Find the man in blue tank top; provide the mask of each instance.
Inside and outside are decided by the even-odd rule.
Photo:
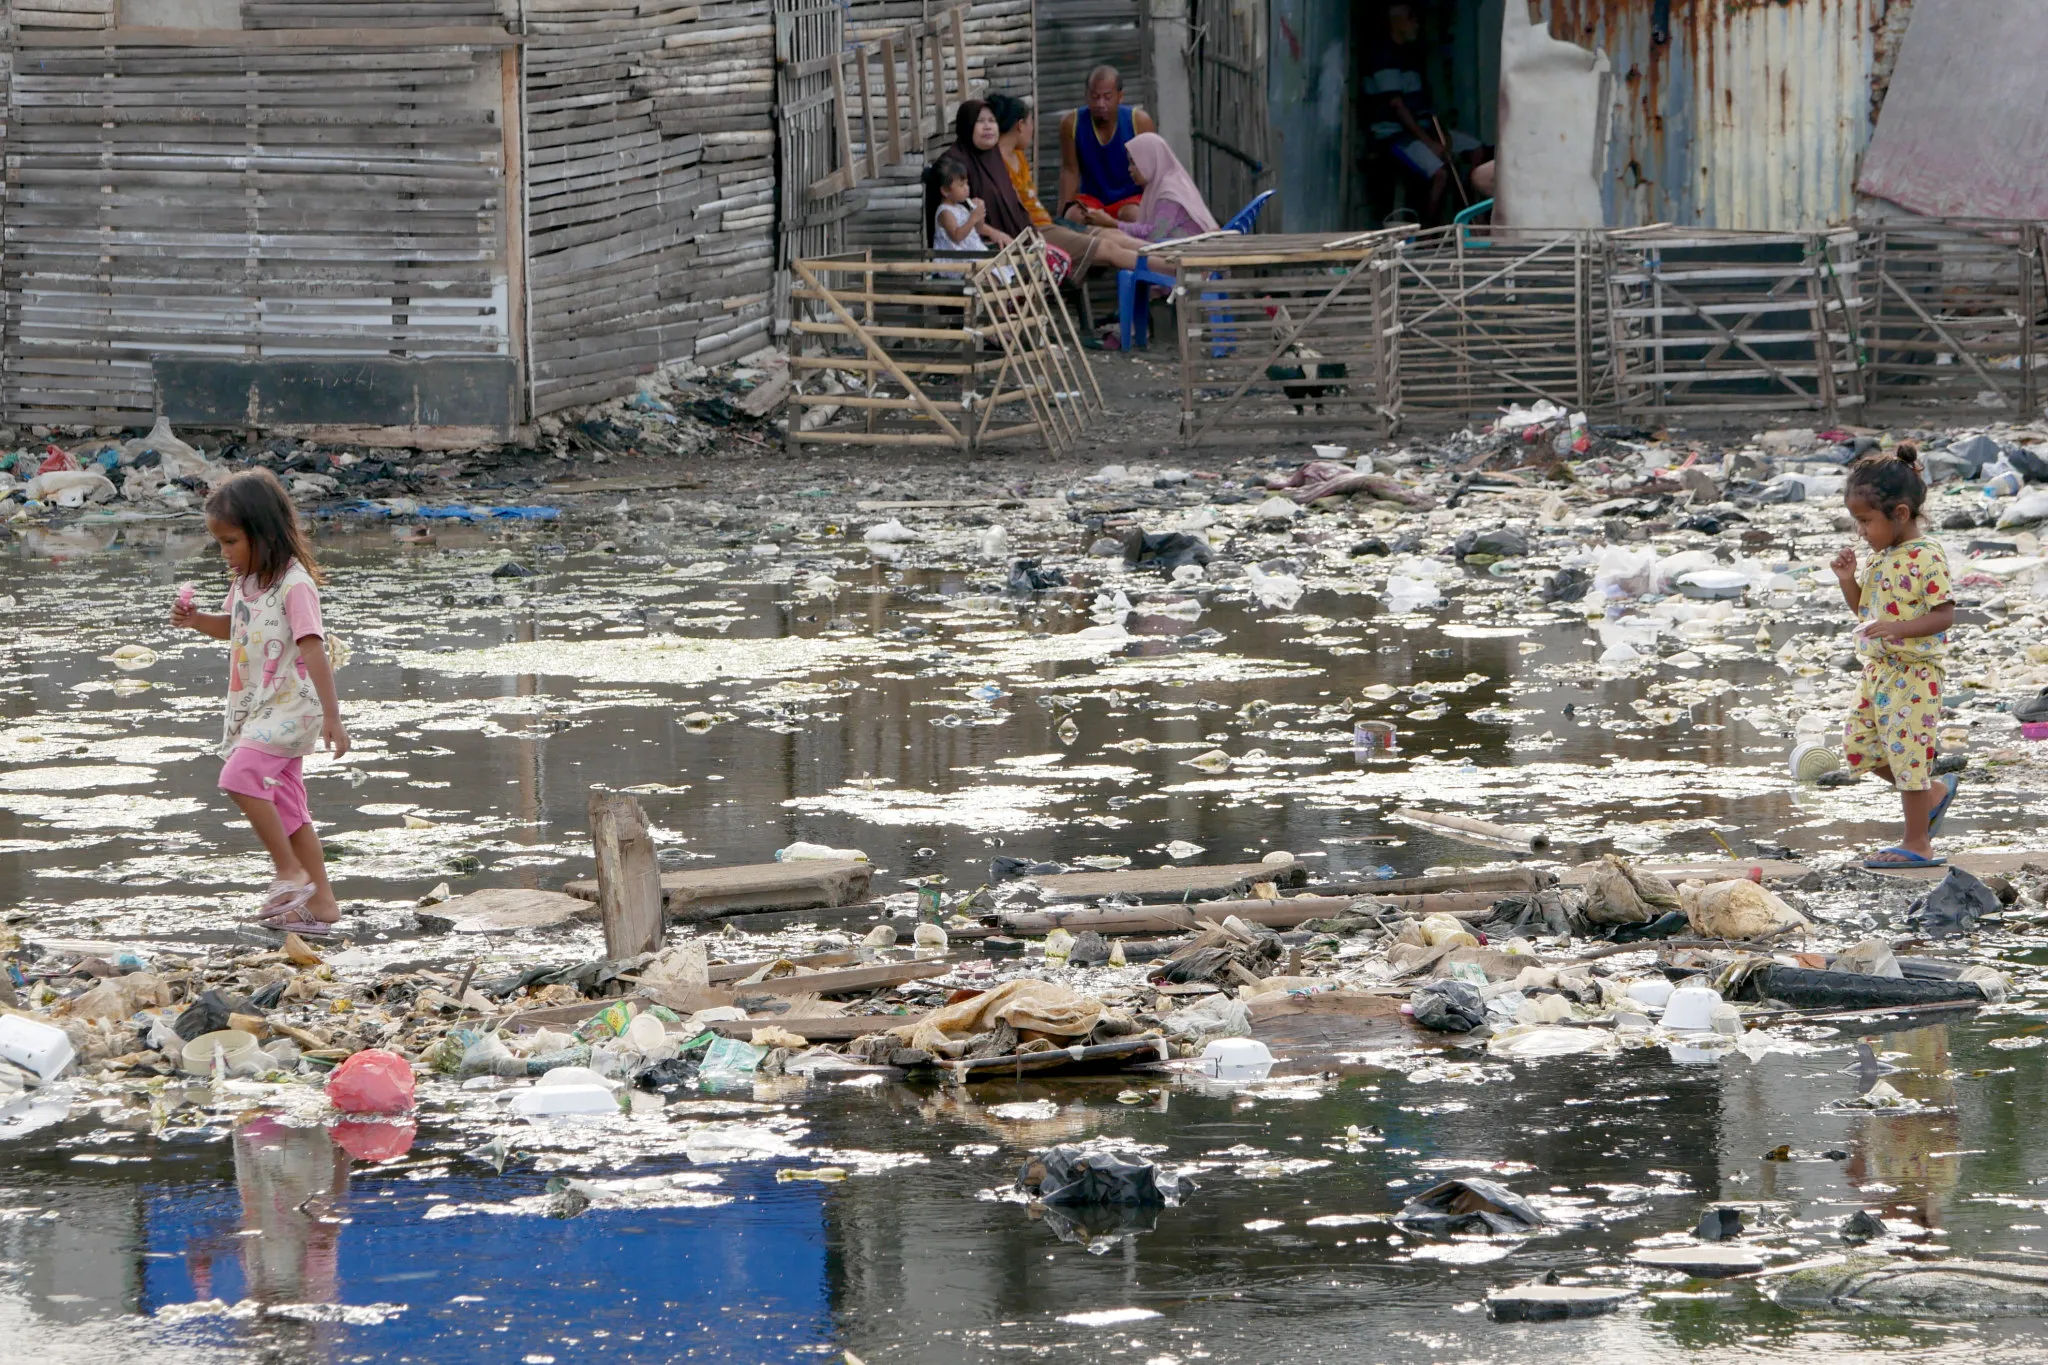
[[[1115,228],[1120,220],[1134,219],[1143,191],[1131,178],[1127,144],[1136,134],[1157,131],[1152,118],[1141,109],[1123,107],[1121,76],[1114,67],[1099,66],[1089,73],[1086,85],[1087,106],[1067,113],[1061,122],[1060,216],[1078,224]]]

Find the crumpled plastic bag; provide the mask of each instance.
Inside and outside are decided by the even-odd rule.
[[[1810,929],[1810,921],[1756,881],[1738,879],[1709,884],[1691,880],[1678,887],[1679,903],[1695,933],[1705,938],[1758,939],[1795,929]]]
[[[1996,913],[2000,908],[1999,897],[1985,883],[1962,869],[1951,867],[1942,881],[1923,899],[1914,904],[1911,913],[1915,920],[1926,927],[1947,930],[1969,930],[1981,917]]]
[[[937,1052],[948,1039],[970,1037],[1003,1023],[1022,1033],[1034,1033],[1066,1038],[1084,1037],[1092,1032],[1107,1012],[1102,1002],[1061,984],[1029,978],[1017,978],[970,999],[934,1011],[917,1023],[888,1030],[908,1047]]]
[[[411,1066],[404,1058],[383,1049],[365,1049],[351,1055],[337,1066],[325,1085],[327,1096],[336,1109],[349,1113],[396,1114],[410,1110],[414,1105],[415,1083]]]
[[[1602,552],[1594,567],[1593,591],[1608,598],[1632,597],[1647,595],[1654,591],[1658,557],[1654,550],[1631,551],[1618,546],[1611,546]]]
[[[1252,1026],[1248,1006],[1244,1001],[1227,995],[1219,994],[1205,997],[1196,1003],[1168,1015],[1163,1022],[1169,1038],[1199,1046],[1217,1039],[1251,1036]]]
[[[28,481],[23,491],[26,498],[68,508],[82,507],[85,503],[106,501],[116,495],[115,485],[95,467],[90,470],[56,471],[38,476]]]
[[[2032,525],[2048,519],[2048,490],[2033,490],[2021,494],[2002,510],[1997,522],[1998,528],[2005,529]]]
[[[148,972],[135,972],[123,976],[107,978],[70,1002],[67,1011],[71,1017],[88,1020],[126,1020],[145,1009],[167,1006],[171,1003],[171,993],[160,977]]]
[[[1517,1194],[1492,1181],[1476,1178],[1450,1180],[1412,1197],[1392,1221],[1405,1227],[1446,1236],[1470,1233],[1485,1235],[1512,1235],[1544,1226],[1546,1219]]]
[[[1484,998],[1477,987],[1468,982],[1452,979],[1439,979],[1417,988],[1410,997],[1410,1010],[1415,1021],[1423,1027],[1442,1032],[1468,1032],[1485,1022],[1487,1014]]]
[[[1836,956],[1829,967],[1835,971],[1890,978],[1902,978],[1904,974],[1889,944],[1882,938],[1872,937],[1859,942]]]
[[[1642,871],[1611,852],[1604,856],[1600,866],[1591,874],[1586,885],[1584,912],[1587,919],[1596,924],[1646,924],[1681,906],[1678,891],[1666,878]]]
[[[1195,1183],[1186,1176],[1174,1177],[1162,1190],[1158,1165],[1133,1154],[1060,1145],[1024,1165],[1019,1171],[1017,1187],[1048,1205],[1095,1205],[1161,1207],[1181,1201],[1196,1191]]]

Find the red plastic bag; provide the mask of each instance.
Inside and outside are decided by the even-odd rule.
[[[46,448],[46,454],[37,471],[38,475],[47,473],[76,471],[80,467],[77,460],[71,454],[52,445]]]
[[[414,1104],[415,1083],[411,1066],[404,1058],[383,1049],[366,1049],[347,1057],[330,1075],[325,1088],[329,1099],[336,1109],[349,1113],[394,1114],[410,1111]]]
[[[329,1127],[328,1131],[334,1143],[355,1160],[372,1163],[394,1160],[408,1153],[416,1136],[416,1125],[410,1121],[396,1124],[373,1121],[345,1121]]]

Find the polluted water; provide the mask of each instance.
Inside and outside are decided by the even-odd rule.
[[[2044,765],[2021,716],[2048,682],[2043,561],[2017,491],[1986,498],[1985,465],[2041,444],[2027,429],[1934,435],[1929,510],[1963,599],[1939,748],[1961,791],[1936,841],[1956,869],[1896,877],[1858,864],[1899,837],[1897,796],[1793,752],[1833,744],[1857,681],[1853,625],[1827,566],[1850,537],[1835,481],[1863,433],[1779,432],[1698,447],[1530,409],[1461,437],[1186,470],[1123,465],[933,474],[919,490],[761,473],[747,491],[565,497],[555,519],[441,524],[430,539],[348,512],[314,519],[353,751],[307,760],[306,782],[343,918],[332,938],[284,937],[249,922],[271,868],[217,788],[221,646],[164,624],[182,584],[218,601],[220,563],[195,518],[26,510],[0,546],[0,1262],[0,1323],[23,1356],[184,1360],[960,1360],[1699,1359],[2039,1359],[2048,1330],[2039,1109],[2047,1102]],[[667,922],[650,948],[608,952],[625,892],[601,875],[600,845],[667,883]],[[632,818],[593,826],[593,790]]]

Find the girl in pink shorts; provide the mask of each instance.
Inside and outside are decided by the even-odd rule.
[[[275,879],[255,920],[267,927],[310,935],[329,935],[340,913],[326,874],[320,842],[311,822],[301,770],[303,758],[324,744],[339,758],[350,748],[325,647],[318,593],[321,577],[293,504],[276,477],[260,468],[235,475],[212,492],[205,504],[205,519],[234,578],[220,614],[198,612],[187,588],[171,611],[171,623],[230,643],[230,676],[221,752],[226,759],[218,785],[234,799],[274,862]]]

